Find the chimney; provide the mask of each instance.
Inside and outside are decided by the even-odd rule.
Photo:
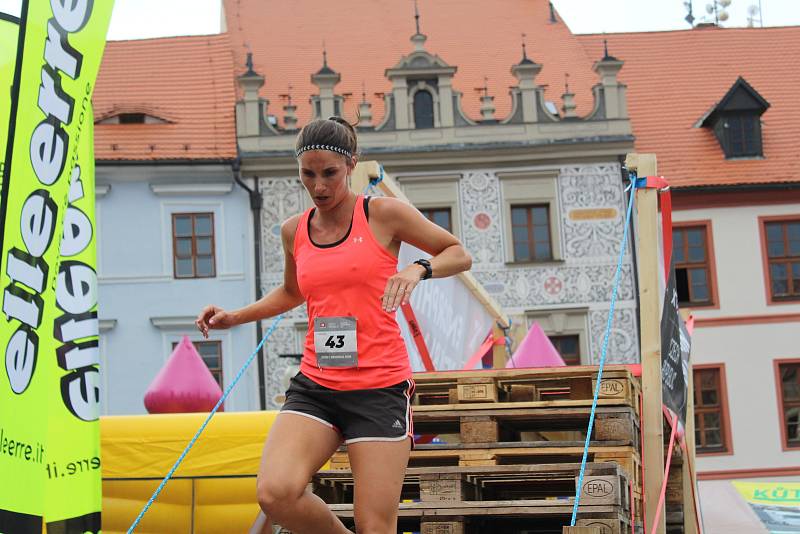
[[[259,90],[264,84],[265,78],[254,71],[253,68],[252,53],[248,53],[246,66],[249,68],[246,72],[238,77],[238,82],[243,91],[243,99],[237,103],[236,108],[237,122],[237,136],[256,136],[260,135],[260,125],[262,121],[261,113],[262,113],[262,101],[264,106],[263,109],[265,111],[268,104],[268,100],[261,99],[258,94]]]
[[[537,122],[537,109],[538,87],[535,80],[537,75],[541,72],[543,66],[528,58],[526,52],[524,42],[523,44],[523,57],[520,63],[513,65],[511,69],[512,74],[516,77],[519,82],[518,87],[522,103],[522,114],[523,122]]]
[[[561,95],[563,103],[562,108],[563,118],[577,118],[575,99],[575,94],[571,92],[569,88],[568,81],[569,74],[565,74],[565,92]]]
[[[494,115],[495,111],[494,100],[494,96],[486,95],[480,97],[481,103],[481,108],[480,108],[482,120],[485,121],[492,121],[495,119]]]
[[[367,101],[366,96],[366,92],[364,84],[362,82],[362,100],[359,104],[358,110],[359,118],[358,122],[357,127],[363,128],[367,128],[372,126],[372,118],[371,103]]]
[[[628,118],[626,99],[626,86],[620,83],[618,79],[618,74],[624,64],[624,62],[610,55],[608,51],[607,41],[604,41],[604,56],[594,64],[593,69],[598,75],[600,79],[599,85],[602,92],[602,96],[606,119],[621,119]]]
[[[334,89],[341,79],[341,75],[329,67],[327,63],[327,53],[324,49],[323,54],[323,65],[320,70],[311,75],[311,80],[314,85],[318,87],[318,94],[311,97],[311,101],[313,108],[313,115],[314,119],[323,118],[327,118],[334,115],[341,115],[342,97],[334,94]]]
[[[297,106],[293,104],[292,97],[292,92],[293,86],[289,84],[287,93],[279,95],[282,99],[286,99],[287,103],[283,106],[284,114],[284,128],[287,130],[293,130],[297,129],[297,124],[298,120],[296,114]]]
[[[474,89],[481,94],[480,96],[481,106],[480,108],[482,121],[494,121],[495,119],[494,115],[495,111],[494,101],[494,97],[489,95],[488,90],[488,77],[484,76],[484,86],[476,88]]]

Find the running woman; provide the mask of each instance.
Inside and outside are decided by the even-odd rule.
[[[471,258],[456,237],[424,217],[417,209],[395,198],[357,196],[348,185],[359,153],[354,127],[339,117],[309,122],[297,136],[296,151],[301,180],[315,206],[284,221],[281,231],[285,262],[283,283],[258,301],[232,312],[210,304],[199,315],[195,323],[206,338],[210,329],[222,329],[272,317],[307,303],[308,329],[300,370],[290,382],[283,405],[265,442],[257,483],[257,499],[266,517],[297,534],[342,534],[351,532],[306,485],[344,440],[354,476],[354,516],[358,534],[390,534],[396,533],[398,505],[413,438],[411,406],[414,384],[407,351],[396,320],[396,308],[408,301],[416,286],[426,279],[448,277],[471,268]],[[421,259],[397,272],[397,255],[403,241],[431,254],[430,260]],[[271,532],[269,522],[261,515],[262,532]]]

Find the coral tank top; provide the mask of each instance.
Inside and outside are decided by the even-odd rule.
[[[310,221],[315,208],[308,209],[300,218],[294,240],[294,253],[299,289],[306,301],[309,323],[300,370],[307,377],[325,387],[338,390],[349,390],[387,387],[409,379],[412,374],[408,354],[394,313],[382,311],[381,301],[388,278],[397,272],[397,259],[377,241],[369,227],[364,197],[358,195],[350,228],[345,237],[336,243],[321,245],[313,243],[309,235]],[[328,366],[318,360],[315,342],[315,318],[322,329],[326,318],[346,317],[355,319],[357,354],[357,362],[343,366]]]

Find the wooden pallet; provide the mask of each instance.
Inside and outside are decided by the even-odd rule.
[[[410,468],[406,471],[401,499],[405,501],[441,503],[464,501],[497,501],[520,500],[567,499],[574,497],[580,468],[580,463],[562,464],[519,465],[471,467],[434,467]],[[587,505],[606,504],[620,506],[624,511],[630,508],[628,479],[616,463],[589,463],[585,470],[581,503]],[[353,502],[354,492],[354,481],[351,471],[327,470],[314,475],[312,486],[314,492],[329,504],[349,504]]]
[[[590,366],[579,366],[560,369],[515,369],[468,371],[451,371],[424,373],[414,373],[416,388],[413,402],[415,406],[485,402],[510,402],[592,401],[596,382],[597,368]],[[604,372],[598,399],[614,404],[631,406],[638,413],[641,388],[637,379],[623,366],[607,366]]]
[[[489,532],[493,534],[541,534],[556,533],[561,534],[563,525],[568,524],[572,513],[572,504],[570,500],[517,500],[511,501],[453,502],[444,507],[436,503],[404,503],[400,505],[398,516],[398,532],[419,532],[423,534],[481,534]],[[579,514],[579,521],[595,521],[604,520],[612,523],[616,522],[623,533],[630,530],[626,519],[616,506],[606,505],[585,506]],[[353,516],[353,505],[349,504],[330,505],[331,510],[347,524],[351,523]]]
[[[439,445],[418,445],[411,451],[409,467],[438,466],[483,466],[520,464],[571,463],[580,462],[583,452],[583,442],[523,442],[505,443],[500,442],[487,444],[455,444],[444,447]],[[639,455],[635,448],[622,442],[590,442],[588,461],[615,461],[628,470],[628,476],[633,476],[634,466],[640,465]],[[330,469],[350,469],[349,459],[345,450],[336,451],[330,461]],[[621,465],[620,460],[626,461],[626,465]]]
[[[522,441],[584,441],[591,410],[590,406],[580,407],[545,407],[533,402],[529,403],[489,403],[450,405],[426,405],[415,407],[413,416],[415,433],[426,435],[444,435],[447,443],[480,443]],[[638,418],[633,408],[625,406],[604,406],[597,407],[593,436],[595,441],[622,441],[637,447],[640,439]]]

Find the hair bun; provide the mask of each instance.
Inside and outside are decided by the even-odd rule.
[[[332,116],[328,118],[329,121],[333,121],[346,126],[352,129],[355,125],[354,124],[350,124],[347,120],[339,116]]]

